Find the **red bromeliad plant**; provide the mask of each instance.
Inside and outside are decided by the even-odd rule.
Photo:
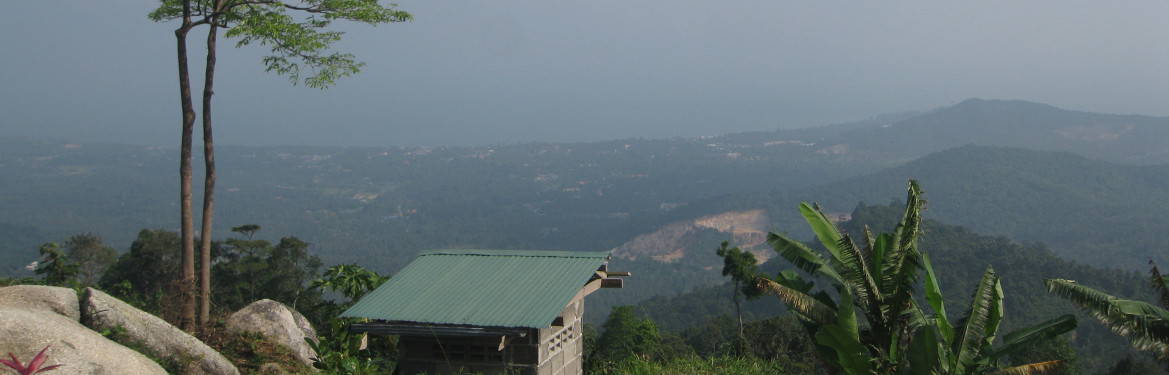
[[[61,366],[60,364],[43,367],[41,367],[47,358],[45,354],[49,346],[46,346],[26,364],[22,364],[14,354],[9,353],[10,360],[0,359],[0,363],[13,369],[20,375],[31,375],[49,371],[57,368]]]

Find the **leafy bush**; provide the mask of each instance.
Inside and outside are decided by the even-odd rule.
[[[330,335],[321,335],[317,341],[306,338],[305,340],[317,355],[314,359],[313,367],[321,371],[322,375],[369,375],[390,373],[394,366],[392,362],[386,359],[385,353],[377,353],[363,348],[363,342],[368,342],[368,338],[360,334],[351,333],[344,328],[352,321],[345,319],[335,319],[330,322]]]

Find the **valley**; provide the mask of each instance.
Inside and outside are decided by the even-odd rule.
[[[656,140],[634,139],[590,143],[444,147],[350,148],[308,147],[221,147],[217,239],[231,237],[230,226],[259,223],[268,237],[295,235],[309,243],[326,264],[358,262],[380,272],[392,273],[422,250],[440,248],[485,248],[614,250],[614,267],[634,271],[638,276],[623,293],[599,297],[594,311],[723,283],[719,258],[712,253],[722,240],[747,249],[763,262],[775,254],[761,241],[769,230],[809,239],[795,208],[800,201],[818,202],[839,221],[847,221],[859,204],[881,204],[900,198],[904,181],[919,178],[927,193],[929,217],[984,233],[1047,246],[1053,254],[1087,264],[1137,270],[1151,258],[1168,263],[1169,237],[1161,236],[1169,226],[1169,174],[1155,134],[1169,128],[1169,119],[1095,114],[1063,110],[1033,102],[971,100],[932,111],[881,116],[859,122],[815,128]],[[16,276],[29,274],[23,267],[36,258],[36,245],[91,231],[123,252],[140,228],[175,229],[173,190],[175,151],[165,147],[79,143],[8,138],[0,140],[0,173],[8,177],[0,187],[0,231],[9,239],[0,248],[0,271]]]

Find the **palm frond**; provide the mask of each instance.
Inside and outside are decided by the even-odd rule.
[[[922,192],[916,180],[910,180],[907,195],[905,211],[901,220],[897,225],[894,232],[894,236],[898,240],[897,245],[898,249],[906,252],[913,253],[917,252],[916,241],[921,232],[922,219],[921,214],[925,201],[921,198]]]
[[[1133,347],[1139,350],[1153,352],[1159,359],[1169,359],[1169,345],[1163,336],[1157,338],[1149,337],[1131,337],[1131,340]]]
[[[1108,317],[1107,325],[1118,334],[1130,337],[1133,344],[1137,349],[1155,352],[1163,358],[1169,358],[1169,312],[1157,306],[1141,301],[1117,299],[1112,302],[1115,307],[1116,313]]]
[[[909,367],[909,373],[913,375],[931,375],[935,373],[934,369],[945,362],[943,355],[946,352],[940,348],[937,333],[932,327],[925,327],[916,331],[910,345],[907,355],[907,359]]]
[[[1009,355],[1038,341],[1048,339],[1073,330],[1077,327],[1077,323],[1075,315],[1068,314],[1022,329],[1014,331],[1004,336],[1003,345],[996,348],[988,354],[992,360],[1001,357],[1005,355]]]
[[[793,310],[813,321],[824,324],[834,323],[836,318],[836,314],[835,310],[817,299],[801,291],[788,287],[769,279],[760,277],[756,281],[756,286],[760,289],[774,295],[786,304]]]
[[[1149,303],[1140,301],[1121,299],[1103,292],[1078,284],[1074,281],[1061,279],[1048,279],[1046,283],[1050,292],[1066,299],[1082,308],[1118,335],[1129,337],[1134,347],[1140,350],[1151,351],[1164,358],[1169,358],[1169,311]]]
[[[922,261],[923,267],[926,271],[925,292],[926,301],[930,304],[934,314],[934,320],[943,341],[948,343],[953,342],[954,336],[954,330],[948,318],[939,284],[927,254],[923,254]]]
[[[988,375],[1027,375],[1040,374],[1058,369],[1063,366],[1063,361],[1055,360],[1053,361],[1047,361],[1015,366],[997,370],[989,373]]]
[[[834,324],[826,324],[813,336],[817,344],[831,349],[836,354],[834,363],[847,375],[874,375],[873,367],[875,360],[870,352],[854,333],[848,329]]]
[[[988,314],[984,324],[983,341],[981,351],[985,352],[990,349],[997,336],[999,328],[1005,316],[1005,308],[1003,303],[1004,297],[1001,281],[996,274],[993,289],[993,297],[990,305],[991,309]],[[992,271],[989,266],[987,271]]]
[[[955,352],[957,356],[957,366],[972,365],[982,352],[985,347],[985,341],[989,336],[993,340],[993,331],[997,330],[997,326],[1002,316],[1001,306],[1002,296],[1001,287],[997,276],[991,267],[988,267],[978,285],[973,297],[970,309],[968,314]]]
[[[863,249],[864,256],[870,261],[868,265],[874,279],[878,281],[881,280],[881,262],[884,255],[883,253],[878,252],[877,239],[867,224],[863,228],[863,233],[865,242],[865,246]]]
[[[887,285],[883,291],[886,302],[883,307],[888,310],[887,314],[890,316],[895,316],[909,313],[910,306],[913,302],[913,297],[914,289],[919,277],[920,263],[920,254],[903,258],[899,262],[903,265],[886,276],[884,281]]]
[[[900,281],[898,271],[892,264],[896,261],[895,251],[896,241],[892,233],[882,233],[876,236],[873,247],[874,259],[873,258],[875,276],[880,286],[880,289],[887,299],[897,291]]]
[[[844,284],[844,279],[836,270],[831,267],[825,259],[802,243],[776,233],[768,233],[767,238],[767,242],[771,245],[775,252],[798,268],[810,274],[820,274],[828,277],[840,283]]]
[[[844,278],[848,283],[863,307],[878,306],[883,299],[881,292],[869,269],[868,261],[862,250],[858,248],[849,235],[844,235],[839,244],[841,257],[839,262],[842,267],[838,268]]]
[[[825,216],[818,206],[809,205],[808,203],[801,203],[800,208],[801,213],[815,234],[817,238],[834,259],[841,260],[842,255],[837,247],[843,236],[835,224]]]
[[[905,323],[903,327],[907,332],[913,332],[918,329],[924,327],[931,326],[930,320],[921,308],[916,302],[913,302],[910,307],[906,312],[906,313],[897,317],[900,321]]]
[[[901,220],[897,225],[883,252],[881,276],[882,290],[893,303],[894,308],[903,309],[913,286],[917,281],[921,253],[917,246],[917,238],[921,232],[921,212],[924,202],[920,197],[921,191],[916,181],[910,180],[906,204],[906,209]],[[878,238],[878,243],[883,239]]]
[[[1044,282],[1051,293],[1068,300],[1086,310],[1091,315],[1098,319],[1105,320],[1110,316],[1116,313],[1116,307],[1112,303],[1118,298],[1097,290],[1083,286],[1071,280],[1061,279],[1049,279]]]

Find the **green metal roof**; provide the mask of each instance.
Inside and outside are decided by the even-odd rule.
[[[608,252],[534,251],[519,250],[439,250],[424,252],[387,282],[365,296],[341,316],[390,321],[504,327],[547,328],[595,272],[610,257]]]

